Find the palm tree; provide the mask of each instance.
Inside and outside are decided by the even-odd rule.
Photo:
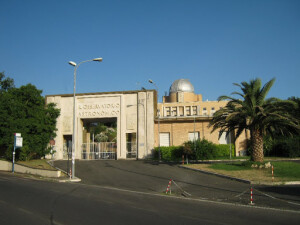
[[[238,95],[242,99],[235,98],[228,96],[220,96],[217,101],[228,100],[227,105],[216,112],[210,124],[213,128],[212,132],[220,128],[220,137],[223,132],[235,132],[235,138],[237,138],[245,131],[250,131],[250,141],[252,149],[251,160],[258,162],[263,162],[264,158],[263,147],[263,135],[270,134],[272,138],[274,134],[288,135],[299,134],[299,122],[290,112],[295,109],[296,105],[293,101],[283,100],[272,98],[266,99],[267,94],[274,83],[276,79],[272,79],[262,87],[261,80],[258,78],[249,82],[243,82],[240,84],[233,84],[241,88],[242,92],[233,92],[232,95]]]

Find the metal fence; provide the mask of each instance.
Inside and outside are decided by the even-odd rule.
[[[82,159],[92,160],[93,159],[99,159],[97,160],[104,159],[116,159],[117,144],[113,142],[95,142],[91,143],[83,143],[82,146]]]

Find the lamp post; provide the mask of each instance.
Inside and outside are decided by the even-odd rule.
[[[231,142],[231,131],[229,131],[229,137],[230,151],[230,161],[232,157],[232,153]]]
[[[195,131],[195,119],[196,115],[194,113],[194,152],[196,152],[196,139],[195,134],[196,136]],[[198,134],[197,137],[198,139]]]
[[[75,96],[76,92],[76,72],[78,68],[81,64],[86,62],[95,61],[102,62],[102,58],[93,58],[95,59],[87,60],[83,61],[77,64],[75,62],[71,61],[69,61],[69,64],[72,66],[74,66],[74,79],[73,96],[73,127],[72,144],[72,177],[70,178],[74,179],[75,177],[75,146],[76,123],[76,106],[75,108],[76,98]]]
[[[159,156],[159,161],[161,161],[161,157],[160,144],[160,109],[157,109],[158,123],[158,140]],[[148,82],[154,85],[157,93],[157,102],[159,98],[159,96],[158,88],[154,81],[150,79],[149,79]]]

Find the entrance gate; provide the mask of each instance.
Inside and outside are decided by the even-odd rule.
[[[93,142],[91,143],[83,143],[81,149],[82,155],[82,159],[93,160],[109,159],[114,160],[116,159],[117,145],[115,142]]]

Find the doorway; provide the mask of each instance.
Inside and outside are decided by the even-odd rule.
[[[126,133],[126,158],[136,158],[137,156],[137,142],[136,133]]]
[[[81,149],[81,158],[90,160],[109,159],[117,159],[117,118],[116,117],[112,118],[108,118],[86,119],[82,119],[83,125],[83,131],[82,135],[83,135],[82,139],[83,141]]]

